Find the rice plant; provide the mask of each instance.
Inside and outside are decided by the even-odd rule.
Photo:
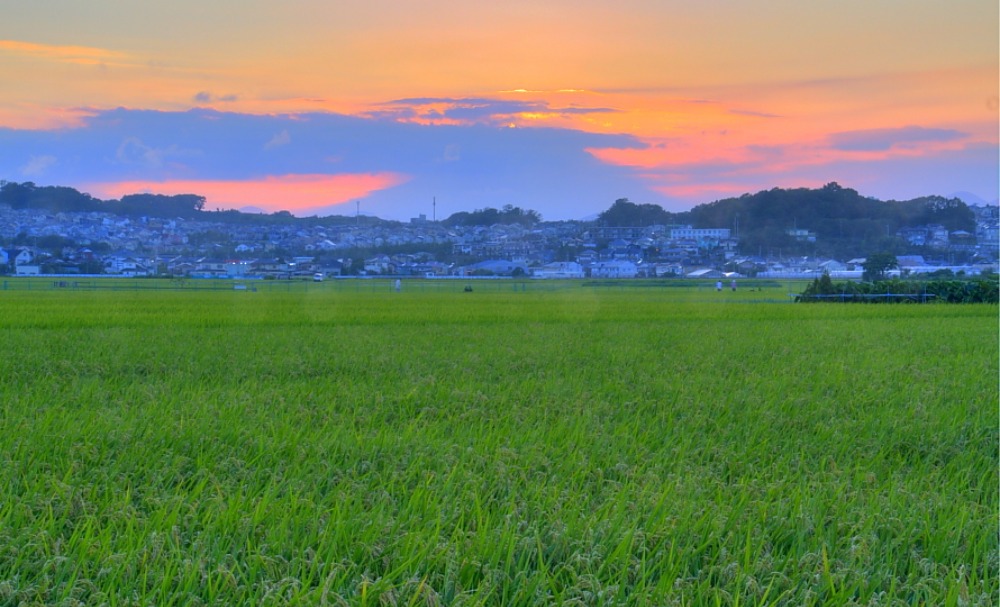
[[[996,306],[809,306],[758,303],[782,298],[784,289],[727,300],[701,289],[631,289],[576,285],[553,289],[404,290],[315,287],[253,292],[4,292],[0,298],[0,323],[5,353],[0,365],[0,605],[319,605],[997,605],[998,325]]]

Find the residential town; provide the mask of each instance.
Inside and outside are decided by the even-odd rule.
[[[739,236],[728,227],[698,229],[685,225],[653,225],[641,227],[608,227],[580,221],[540,222],[534,225],[448,226],[421,216],[407,223],[375,221],[337,222],[239,224],[187,219],[132,218],[97,212],[49,212],[0,206],[0,241],[10,244],[0,249],[0,272],[13,276],[49,275],[58,276],[108,275],[129,277],[160,276],[196,278],[319,279],[354,276],[593,278],[683,277],[713,279],[724,277],[810,277],[826,273],[839,278],[860,278],[863,258],[831,259],[784,255],[773,251],[754,256],[739,252]],[[970,275],[997,271],[998,215],[997,206],[973,206],[977,226],[975,234],[930,225],[902,230],[896,235],[927,254],[899,256],[899,272],[916,274],[948,271]],[[787,234],[797,239],[816,239],[808,230],[790,229]]]

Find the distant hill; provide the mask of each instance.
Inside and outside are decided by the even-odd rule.
[[[102,200],[70,187],[60,186],[39,186],[31,182],[20,183],[0,181],[0,204],[6,204],[15,209],[36,209],[51,212],[100,212],[132,217],[176,218],[235,223],[285,224],[290,223],[310,224],[321,221],[325,224],[390,224],[399,223],[368,215],[354,216],[296,217],[287,211],[279,211],[268,214],[258,207],[247,206],[238,210],[204,211],[205,197],[196,194],[164,195],[143,193],[126,195],[119,200]],[[441,222],[447,226],[510,224],[532,225],[541,221],[541,215],[535,211],[507,205],[500,209],[488,208],[456,213]]]
[[[529,226],[541,221],[541,216],[537,211],[523,209],[508,204],[501,209],[488,208],[476,210],[472,212],[458,212],[451,215],[442,222],[445,226],[485,226],[497,224],[516,224]]]
[[[773,189],[699,205],[686,212],[671,213],[654,204],[637,204],[622,198],[597,217],[596,222],[608,226],[635,226],[689,224],[696,228],[730,228],[739,238],[739,249],[744,254],[782,254],[825,255],[832,257],[859,256],[878,251],[903,253],[914,248],[895,235],[902,228],[941,224],[950,231],[961,230],[975,232],[975,216],[964,201],[954,197],[928,196],[905,201],[883,201],[861,195],[836,183],[830,183],[818,189]]]
[[[131,217],[148,217],[168,219],[187,219],[236,223],[285,224],[295,222],[308,223],[318,221],[318,218],[297,218],[287,211],[265,214],[261,210],[250,207],[244,212],[235,210],[217,211],[204,211],[205,197],[195,194],[168,195],[150,194],[132,194],[124,196],[120,199],[102,200],[70,187],[60,186],[39,186],[30,181],[23,183],[0,181],[0,204],[5,204],[15,209],[34,209],[52,212],[99,212]],[[332,216],[322,219],[326,223],[357,223],[359,218],[353,217]],[[376,218],[365,217],[365,223],[384,221]]]
[[[884,201],[862,196],[852,189],[830,183],[818,189],[774,189],[696,206],[686,216],[694,227],[728,227],[738,232],[741,251],[745,253],[776,252],[827,255],[833,257],[848,255],[862,255],[879,251],[904,252],[911,247],[895,235],[902,228],[941,224],[950,231],[961,230],[975,232],[975,216],[961,199],[929,196],[903,201]],[[788,230],[804,230],[815,235],[815,243],[791,234]]]
[[[965,191],[951,193],[951,198],[958,198],[970,206],[984,206],[997,205],[998,200],[989,201],[973,193]]]

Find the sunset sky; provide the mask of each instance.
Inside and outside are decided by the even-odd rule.
[[[1000,181],[998,144],[1000,17],[997,0],[814,0],[713,0],[523,1],[460,3],[437,0],[176,0],[159,3],[116,0],[36,0],[5,11],[0,26],[0,180],[71,186],[104,199],[139,192],[202,194],[209,208],[255,208],[306,215],[353,214],[359,200],[362,212],[396,220],[436,212],[438,220],[456,211],[511,204],[539,211],[545,219],[580,219],[607,209],[618,197],[680,211],[716,199],[777,187],[815,187],[834,181],[880,199],[967,193],[992,203]]]

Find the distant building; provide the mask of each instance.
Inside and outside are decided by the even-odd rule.
[[[635,263],[625,260],[611,260],[598,262],[591,266],[590,275],[595,278],[635,278],[638,274],[638,268]]]
[[[801,229],[786,229],[786,234],[792,237],[799,242],[809,242],[813,243],[816,242],[817,236],[815,232],[810,232],[809,230]]]
[[[716,228],[698,229],[687,227],[682,228],[672,228],[670,231],[670,240],[677,240],[688,239],[697,241],[714,240],[716,241],[730,239],[731,230],[727,228]]]
[[[41,266],[37,265],[21,264],[16,266],[15,274],[19,276],[33,276],[41,274]]]
[[[478,275],[489,276],[512,276],[516,274],[528,275],[528,267],[523,263],[504,260],[487,260],[459,268],[459,275],[466,276],[474,276]]]
[[[585,274],[583,268],[579,263],[573,262],[553,262],[534,269],[531,275],[535,278],[544,279],[568,279],[583,278]]]

